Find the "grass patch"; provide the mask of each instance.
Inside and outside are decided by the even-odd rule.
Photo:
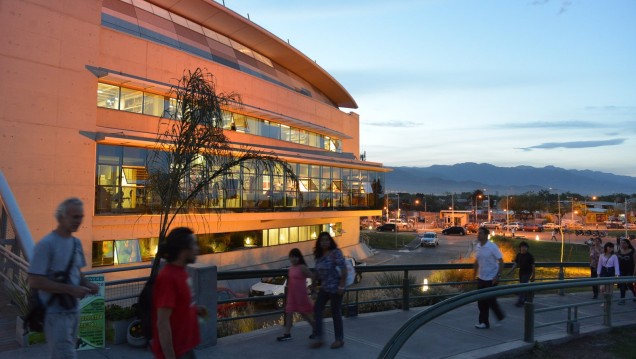
[[[396,237],[396,232],[373,232],[372,231],[364,233],[370,247],[378,249],[396,249],[401,248],[409,243],[414,240],[417,234],[413,232],[407,233],[402,233],[398,232]]]
[[[518,246],[521,241],[524,240],[529,244],[529,251],[534,257],[536,262],[559,262],[561,253],[561,242],[538,241],[506,237],[494,236],[493,241],[500,247],[507,245],[511,246],[516,251],[518,250]],[[564,246],[564,262],[589,262],[589,248],[585,245],[565,243]]]

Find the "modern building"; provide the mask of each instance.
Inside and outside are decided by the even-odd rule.
[[[174,226],[188,225],[197,231],[202,252],[199,261],[217,264],[221,270],[280,266],[294,246],[310,255],[318,232],[330,231],[347,255],[365,257],[359,242],[359,217],[382,215],[376,200],[384,187],[384,173],[388,171],[382,164],[359,160],[359,115],[348,110],[358,107],[346,88],[312,60],[265,29],[212,0],[65,0],[55,1],[15,0],[2,2],[0,25],[2,43],[0,47],[1,95],[5,104],[0,111],[0,169],[5,175],[34,238],[39,239],[56,226],[53,210],[64,199],[75,195],[85,201],[86,218],[77,236],[82,239],[88,262],[94,267],[123,266],[150,260],[157,248],[158,217],[151,212],[146,189],[148,153],[155,143],[159,121],[165,121],[175,103],[169,90],[186,71],[201,68],[215,75],[217,92],[239,92],[244,105],[225,109],[224,127],[231,142],[273,152],[291,165],[299,179],[302,199],[289,190],[290,180],[273,172],[258,177],[247,171],[238,173],[244,185],[206,197],[196,213],[180,216]]]

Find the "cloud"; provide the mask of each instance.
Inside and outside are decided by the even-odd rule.
[[[571,120],[573,121],[544,121],[513,123],[508,123],[502,125],[498,124],[492,127],[502,128],[531,129],[550,128],[555,129],[561,129],[568,128],[566,129],[600,128],[604,128],[608,126],[602,123],[598,123],[586,121]]]
[[[585,109],[589,111],[615,112],[636,112],[636,106],[621,106],[611,105],[607,105],[605,106],[586,106]]]
[[[380,127],[385,127],[404,128],[408,128],[420,126],[422,124],[418,123],[409,121],[389,121],[385,122],[377,122],[365,123],[366,125]]]
[[[624,138],[617,139],[597,141],[583,141],[561,142],[556,142],[542,143],[542,144],[518,149],[525,151],[530,151],[534,149],[545,149],[568,148],[589,148],[609,146],[613,146],[622,144],[627,140]]]

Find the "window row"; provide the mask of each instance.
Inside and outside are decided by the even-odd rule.
[[[196,234],[201,254],[219,253],[242,249],[267,247],[315,240],[320,232],[327,231],[334,237],[342,236],[342,222],[315,225],[274,228],[261,230],[221,233]],[[149,238],[120,240],[98,241],[92,243],[92,266],[97,267],[144,262],[152,260],[156,254],[158,246],[158,237]]]
[[[262,211],[302,209],[336,209],[375,208],[381,205],[379,197],[384,187],[384,174],[380,172],[337,167],[294,163],[289,163],[298,179],[297,184],[285,175],[282,170],[267,171],[258,169],[249,164],[235,168],[231,173],[220,177],[207,184],[204,189],[194,201],[193,207],[199,210]],[[159,208],[159,200],[149,186],[148,180],[151,170],[149,160],[151,150],[131,147],[104,145],[99,144],[97,150],[95,201],[95,214],[132,213],[152,213]],[[188,181],[182,185],[185,194],[188,187],[200,183],[215,170],[202,162],[197,168],[191,168],[188,173]]]
[[[223,129],[231,130],[309,146],[339,153],[342,151],[342,141],[332,137],[290,126],[223,110]],[[112,109],[160,117],[170,118],[176,107],[176,100],[166,96],[154,94],[138,90],[98,82],[97,99],[97,106]]]

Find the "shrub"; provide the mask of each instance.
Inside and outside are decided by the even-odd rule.
[[[217,323],[217,338],[243,333],[249,332],[253,331],[257,329],[256,324],[254,318],[245,318],[243,319],[238,319],[220,322]],[[253,306],[249,306],[244,310],[239,310],[231,312],[231,317],[237,317],[241,316],[254,314]]]
[[[130,307],[122,307],[116,304],[112,304],[105,307],[105,319],[109,321],[115,321],[126,320],[134,318],[136,315],[134,308]]]

